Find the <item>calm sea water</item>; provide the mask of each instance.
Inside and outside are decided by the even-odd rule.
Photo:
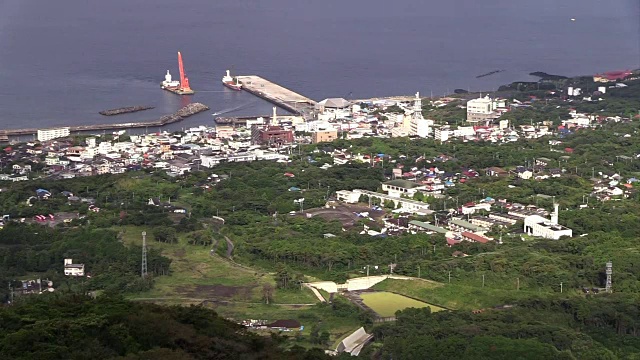
[[[272,106],[246,93],[227,90],[219,82],[227,67],[242,75],[258,74],[319,101],[327,97],[362,98],[416,93],[440,95],[457,88],[479,91],[517,80],[530,80],[528,73],[534,71],[573,75],[640,67],[640,3],[636,0],[528,0],[397,0],[326,0],[320,1],[296,0],[172,0],[46,1],[0,0],[0,128],[14,128],[150,120],[174,111],[189,101],[203,102],[213,108],[210,112],[198,115],[176,126],[181,127],[212,123],[211,113],[235,109],[227,115],[269,114]],[[176,53],[182,51],[195,96],[184,98],[160,90],[159,85],[167,68],[177,77]],[[140,104],[157,106],[155,110],[109,118],[101,117],[97,112],[104,109]],[[498,69],[504,72],[479,79],[475,76]]]

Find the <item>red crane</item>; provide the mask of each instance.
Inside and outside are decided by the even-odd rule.
[[[191,91],[188,78],[184,70],[183,62],[181,52],[178,52],[179,71],[180,73],[180,89],[178,90],[185,91]]]

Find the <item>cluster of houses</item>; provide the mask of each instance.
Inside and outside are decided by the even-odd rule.
[[[622,176],[616,173],[610,174],[599,173],[597,176],[592,178],[593,185],[593,189],[589,197],[594,197],[600,201],[621,200],[628,197],[636,191],[634,186],[639,184],[640,180],[634,177],[631,177],[625,180]],[[588,205],[584,203],[583,207],[587,207]]]
[[[424,184],[402,179],[397,179],[382,183],[383,193],[357,189],[353,190],[341,190],[336,192],[336,200],[351,204],[368,201],[371,208],[371,200],[375,199],[379,204],[393,202],[394,211],[398,216],[385,219],[385,228],[379,233],[386,234],[409,232],[439,233],[445,235],[448,245],[453,245],[462,241],[469,241],[483,243],[495,240],[485,235],[493,230],[510,228],[518,223],[522,223],[522,233],[532,236],[557,240],[565,236],[572,237],[572,230],[558,223],[559,210],[557,204],[550,217],[547,211],[532,205],[527,206],[515,203],[509,203],[505,200],[496,200],[488,197],[476,203],[468,203],[450,210],[443,217],[429,209],[429,204],[414,199],[416,194],[421,193],[427,196],[431,196],[429,189]],[[434,214],[434,223],[430,223],[411,218],[415,216],[423,218]]]
[[[251,145],[250,141],[235,140],[225,141],[215,136],[215,129],[202,126],[179,133],[159,133],[140,135],[132,135],[127,139],[122,139],[120,134],[111,139],[99,137],[89,137],[80,145],[69,139],[61,139],[17,144],[6,147],[0,155],[0,181],[23,181],[35,176],[34,172],[37,168],[37,176],[44,176],[61,179],[104,174],[118,174],[130,170],[138,170],[145,168],[163,171],[172,176],[177,176],[204,167],[212,167],[222,162],[234,162],[264,160],[288,161],[291,148],[267,149]]]

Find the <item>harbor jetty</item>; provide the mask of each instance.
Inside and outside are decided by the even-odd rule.
[[[492,75],[498,73],[506,71],[504,70],[495,70],[493,71],[476,76],[476,78],[481,78]]]
[[[132,106],[128,107],[125,107],[100,111],[99,114],[106,116],[113,116],[128,113],[138,112],[155,108],[152,106]]]
[[[119,130],[136,128],[159,127],[179,122],[191,116],[210,109],[209,107],[201,103],[191,103],[172,114],[163,116],[159,119],[154,121],[140,122],[109,124],[84,125],[76,126],[69,126],[69,131],[72,132],[95,131],[110,130]],[[3,136],[14,136],[35,135],[39,129],[35,128],[32,128],[30,129],[13,129],[1,130]]]
[[[312,120],[317,102],[280,85],[274,83],[259,76],[252,75],[250,76],[237,76],[237,81],[242,85],[242,89],[275,105],[296,115],[302,116],[306,120]]]

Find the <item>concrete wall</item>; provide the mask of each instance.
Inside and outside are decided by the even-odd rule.
[[[335,293],[340,290],[351,291],[365,290],[383,281],[388,278],[403,280],[410,280],[413,278],[397,275],[380,275],[376,276],[373,276],[350,279],[344,284],[336,284],[335,282],[327,281],[315,282],[306,284],[306,285],[323,290],[329,293]]]
[[[360,327],[341,342],[336,350],[340,353],[345,351],[350,353],[355,347],[359,345],[362,340],[368,336],[363,327]]]
[[[368,289],[377,284],[387,279],[388,275],[382,275],[380,276],[373,276],[357,278],[347,280],[346,284],[347,286],[347,291],[352,291],[363,290]]]
[[[323,281],[321,282],[317,282],[309,283],[309,285],[316,288],[317,289],[323,290],[329,293],[336,293],[338,289],[337,290],[337,286],[335,282],[327,281]]]

